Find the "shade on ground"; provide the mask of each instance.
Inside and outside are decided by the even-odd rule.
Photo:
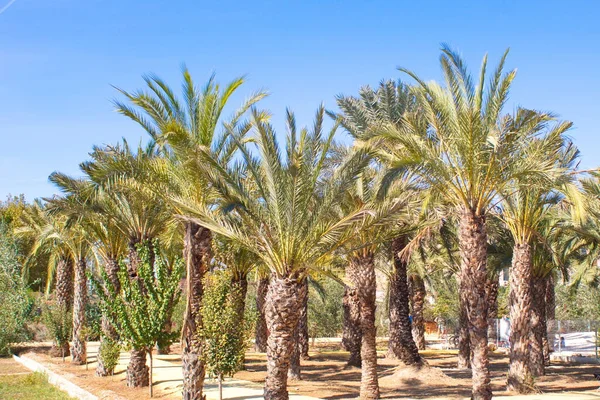
[[[155,355],[153,358],[153,376],[154,388],[166,393],[173,395],[174,398],[181,396],[182,386],[182,378],[181,355],[177,354],[170,354],[168,355]],[[252,382],[226,378],[223,384],[223,398],[229,400],[254,400],[263,399],[263,395],[264,391],[262,386]],[[205,382],[204,392],[207,396],[207,400],[218,399],[218,385],[216,381],[208,378]],[[91,369],[96,367],[97,354],[99,342],[88,342],[88,360],[90,363],[88,367]],[[115,374],[125,370],[129,361],[129,353],[123,351],[120,356],[119,363],[115,370]],[[319,400],[317,398],[290,393],[290,400]]]

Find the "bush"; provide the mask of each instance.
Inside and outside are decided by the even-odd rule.
[[[0,224],[0,339],[0,355],[8,355],[10,352],[10,344],[24,340],[26,337],[25,323],[32,309],[32,302],[28,295],[26,282],[21,275],[21,266],[18,260],[17,248],[13,239],[3,224]]]
[[[120,355],[121,347],[119,343],[109,338],[105,337],[100,346],[99,351],[99,358],[101,359],[104,366],[107,371],[114,371],[114,369],[118,363]]]

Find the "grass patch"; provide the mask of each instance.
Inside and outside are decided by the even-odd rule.
[[[32,374],[22,375],[14,375],[0,376],[0,399],[8,399],[31,400],[43,399],[48,400],[62,400],[73,399],[50,384],[49,384],[45,375],[37,372]]]

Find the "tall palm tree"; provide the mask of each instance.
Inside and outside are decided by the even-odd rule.
[[[195,203],[207,205],[214,201],[209,181],[205,176],[204,166],[198,157],[199,152],[210,152],[212,156],[225,163],[232,159],[237,148],[226,132],[234,129],[240,134],[248,129],[243,118],[248,109],[267,95],[263,92],[257,92],[244,102],[240,108],[234,111],[231,118],[223,119],[222,115],[231,98],[244,83],[244,78],[237,78],[222,88],[212,76],[203,88],[197,88],[189,71],[183,67],[183,100],[179,99],[168,85],[156,75],[144,76],[147,91],[129,92],[119,89],[129,103],[115,102],[117,111],[133,120],[145,130],[169,160],[170,171],[157,193],[168,196],[188,197]],[[203,291],[202,281],[212,258],[212,232],[192,221],[184,221],[184,254],[187,275],[186,306],[182,336],[183,360],[183,397],[187,400],[201,399],[204,376],[204,367],[200,359],[201,345],[199,330],[202,325],[200,307]],[[175,204],[173,212],[177,215],[180,211]]]
[[[417,81],[413,91],[420,108],[418,112],[406,114],[397,124],[383,123],[363,137],[362,144],[376,151],[387,166],[389,181],[402,176],[407,167],[431,193],[432,197],[444,200],[455,207],[459,216],[459,247],[461,262],[460,274],[461,290],[466,306],[472,358],[473,399],[490,399],[492,395],[490,381],[487,347],[487,305],[485,301],[485,291],[487,251],[486,217],[499,192],[513,179],[540,178],[555,166],[545,158],[545,149],[528,151],[531,132],[526,128],[515,131],[503,123],[502,110],[516,71],[502,75],[507,52],[504,54],[488,85],[486,85],[487,55],[483,61],[478,81],[474,82],[461,58],[447,46],[443,46],[440,61],[446,84],[444,88],[435,82],[425,82],[412,72],[401,69]]]
[[[534,334],[532,323],[541,324],[541,317],[534,307],[533,299],[535,283],[533,277],[534,239],[542,237],[540,229],[551,205],[558,201],[559,189],[568,193],[577,194],[579,190],[570,183],[573,175],[569,173],[577,157],[578,151],[566,143],[563,135],[570,127],[572,123],[558,123],[547,130],[547,125],[550,117],[526,110],[520,110],[515,118],[508,118],[506,125],[513,130],[522,130],[521,125],[526,125],[532,133],[539,137],[531,140],[531,150],[540,147],[544,149],[546,158],[555,165],[554,174],[550,174],[542,181],[515,182],[506,186],[501,194],[503,199],[501,216],[512,235],[514,242],[512,264],[510,272],[510,307],[511,329],[510,343],[511,347],[508,380],[508,389],[523,393],[532,392],[534,386],[533,379],[535,375],[543,374],[543,356],[541,341],[533,341],[533,351],[530,351],[531,338]],[[531,370],[531,354],[537,355],[538,372],[534,374]]]
[[[337,118],[349,134],[356,139],[363,137],[369,130],[384,124],[394,126],[401,121],[405,114],[415,112],[418,106],[415,96],[410,92],[409,87],[401,82],[383,81],[375,90],[368,86],[361,88],[358,96],[338,96],[337,101],[338,105],[342,112],[340,114],[330,113],[333,117]],[[409,241],[404,233],[391,241],[393,268],[390,278],[390,299],[389,303],[390,317],[390,338],[388,356],[398,358],[408,365],[415,363],[422,364],[422,359],[418,353],[418,349],[412,337],[409,319],[408,286],[406,269],[407,263],[397,255]],[[361,348],[357,342],[360,332],[348,325],[345,330],[345,341],[347,349],[351,352],[350,364],[360,366],[360,358],[356,356],[356,351]],[[345,299],[345,314],[348,318],[356,314],[352,309],[352,304],[356,304],[352,297],[353,291],[347,289]],[[390,192],[387,197],[394,196],[395,192]]]
[[[288,399],[287,376],[294,341],[293,334],[298,322],[302,281],[310,269],[319,268],[346,237],[349,227],[366,214],[362,208],[340,218],[330,218],[336,202],[364,165],[362,158],[353,157],[330,177],[323,177],[323,166],[336,130],[335,125],[328,135],[323,135],[324,108],[318,110],[313,129],[297,130],[294,115],[288,111],[288,133],[284,159],[273,128],[267,121],[267,115],[256,110],[252,112],[255,134],[251,141],[256,145],[259,157],[255,157],[248,146],[232,131],[232,136],[240,150],[243,166],[228,165],[218,162],[207,150],[200,154],[209,172],[211,183],[223,199],[218,208],[209,208],[204,204],[194,203],[185,198],[175,199],[191,221],[233,240],[254,253],[271,272],[265,311],[268,330],[267,353],[268,362],[264,396],[267,400]]]

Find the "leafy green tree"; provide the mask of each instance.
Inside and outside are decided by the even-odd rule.
[[[215,271],[205,277],[205,291],[201,311],[203,322],[201,330],[201,336],[203,341],[202,350],[202,358],[205,364],[207,373],[217,379],[219,383],[219,399],[222,399],[222,382],[224,377],[231,376],[242,368],[245,351],[249,343],[249,335],[250,330],[244,316],[240,319],[238,298],[242,289],[231,282],[231,271]]]
[[[129,279],[127,263],[132,260],[121,261],[118,275],[121,289],[118,293],[111,284],[106,285],[108,289],[108,295],[102,290],[99,282],[94,281],[102,300],[102,307],[119,333],[126,346],[132,349],[131,357],[144,357],[134,364],[135,368],[128,366],[127,373],[127,385],[135,387],[150,385],[150,393],[152,397],[152,351],[158,341],[174,340],[176,334],[165,332],[163,328],[171,312],[172,299],[177,301],[181,293],[179,284],[183,271],[183,263],[179,258],[170,265],[167,258],[161,252],[159,242],[155,241],[151,249],[148,243],[137,246],[136,251],[139,256],[139,264],[136,269],[137,275],[135,279]],[[150,357],[150,372],[146,366],[146,356]],[[108,276],[104,273],[104,280],[108,281]],[[137,365],[141,365],[145,368],[140,369]]]
[[[343,285],[332,279],[325,278],[323,282],[317,284],[309,285],[309,290],[312,295],[309,295],[308,308],[309,333],[311,338],[324,337],[336,337],[342,332],[342,321],[343,317],[342,308],[342,300],[345,291]]]

